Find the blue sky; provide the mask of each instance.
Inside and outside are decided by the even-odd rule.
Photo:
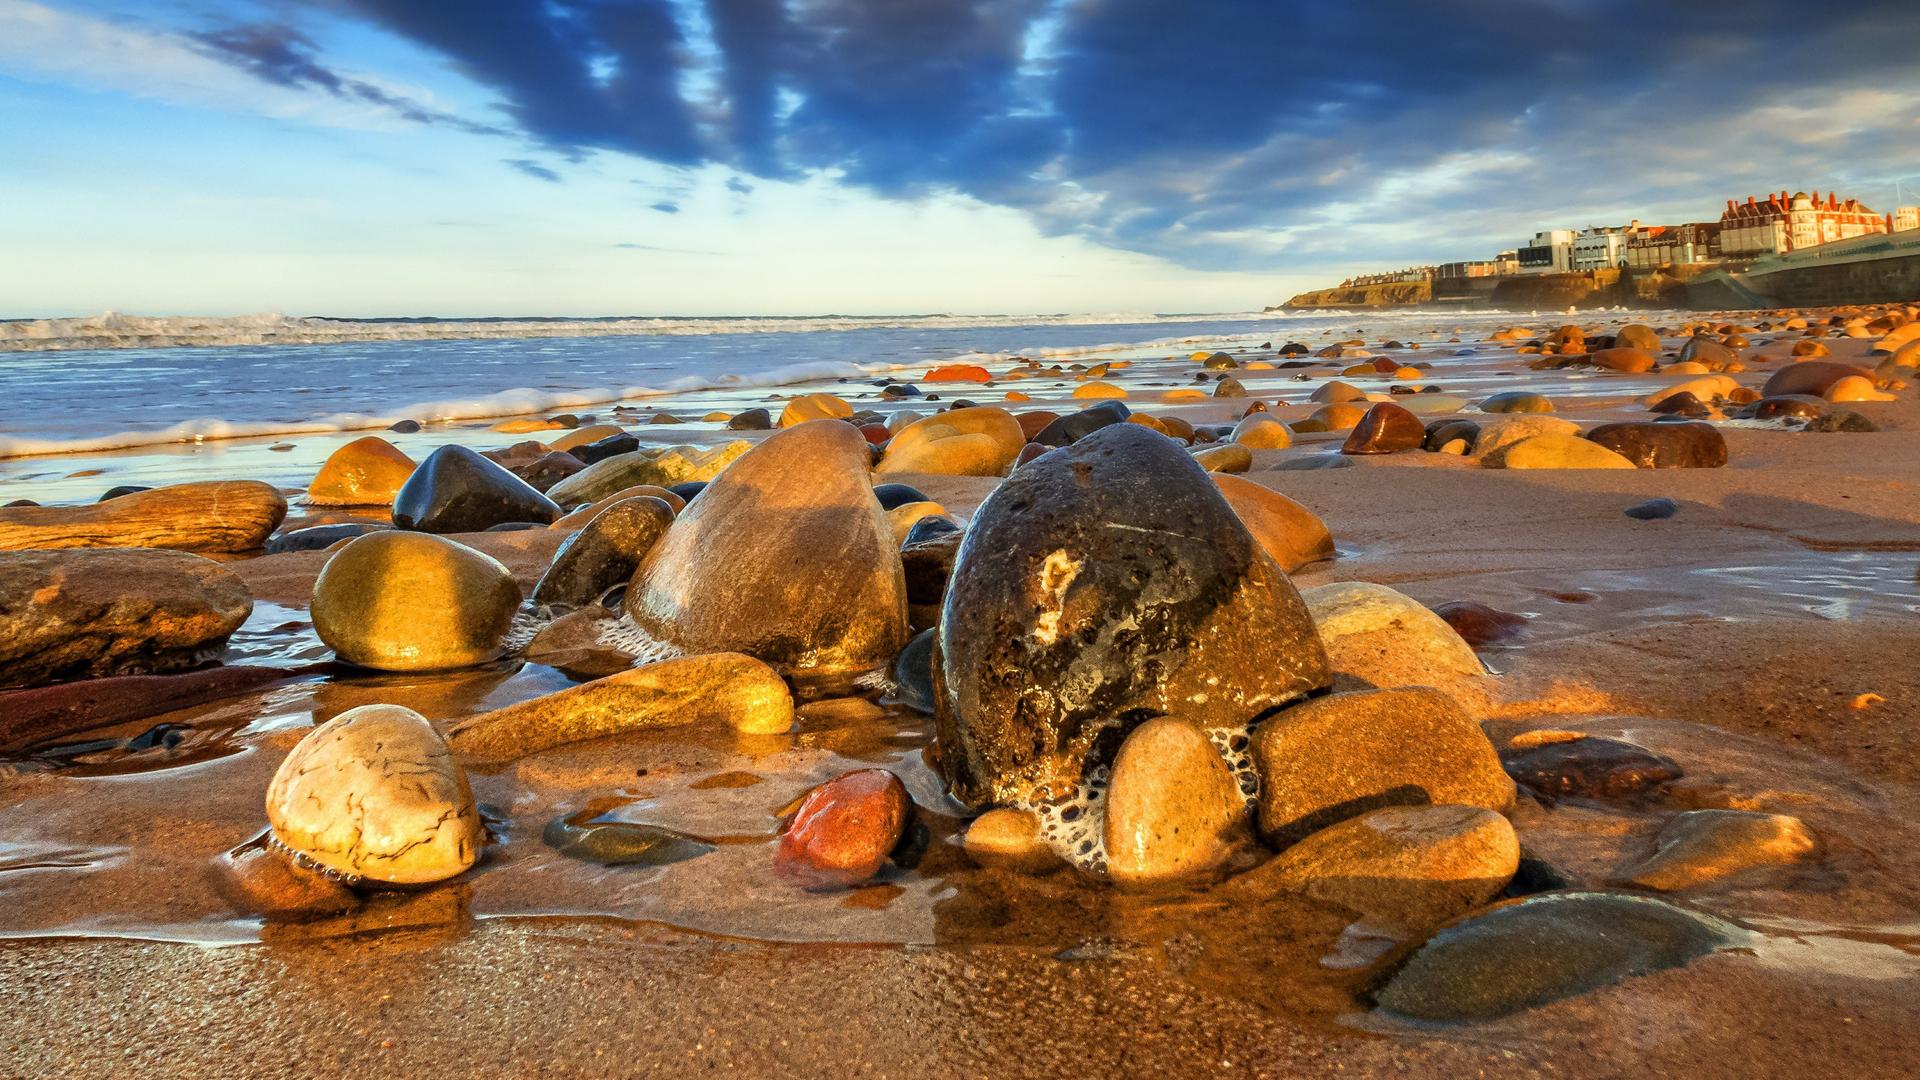
[[[1406,0],[1304,4],[1183,0],[468,0],[462,4],[407,0],[0,0],[0,317],[86,313],[625,314],[1176,311],[1248,310],[1354,271],[1489,254],[1543,227],[1712,218],[1728,196],[1817,185],[1890,209],[1896,180],[1920,189],[1920,3],[1588,0]]]

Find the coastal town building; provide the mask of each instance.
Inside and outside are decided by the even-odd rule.
[[[1817,193],[1783,191],[1769,194],[1764,201],[1750,195],[1744,204],[1729,199],[1721,220],[1721,250],[1727,258],[1744,258],[1767,254],[1781,254],[1839,240],[1892,231],[1892,223],[1856,199],[1841,200],[1831,191],[1823,201]]]
[[[1360,287],[1374,285],[1432,281],[1436,268],[1432,266],[1418,266],[1387,272],[1350,277],[1341,283],[1341,287]]]
[[[1517,262],[1520,273],[1566,273],[1572,269],[1575,234],[1573,230],[1555,229],[1536,233],[1530,243],[1521,246],[1517,251]]]
[[[1720,258],[1720,222],[1663,226],[1645,226],[1635,229],[1627,238],[1622,251],[1622,265],[1633,270],[1652,270],[1664,267],[1710,262]]]
[[[1488,260],[1478,261],[1460,261],[1441,264],[1434,268],[1433,279],[1437,281],[1488,277],[1497,276],[1496,262]]]
[[[1892,213],[1891,230],[1896,232],[1920,229],[1920,206],[1907,206],[1898,208]]]
[[[1624,261],[1624,251],[1630,234],[1639,228],[1638,221],[1624,227],[1591,227],[1579,231],[1573,240],[1571,270],[1578,271],[1618,268]]]

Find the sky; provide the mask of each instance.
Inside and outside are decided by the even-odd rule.
[[[1898,182],[1920,193],[1920,2],[1670,0],[984,0],[0,0],[0,318],[84,314],[599,315],[1203,312],[1252,310],[1353,273],[1493,254],[1545,228],[1715,219],[1727,198],[1814,187],[1890,210]]]

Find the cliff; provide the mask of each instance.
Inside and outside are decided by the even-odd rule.
[[[1311,291],[1294,296],[1281,306],[1280,310],[1293,310],[1339,308],[1379,308],[1405,306],[1432,302],[1431,286],[1425,282],[1399,282],[1366,286],[1340,287]]]

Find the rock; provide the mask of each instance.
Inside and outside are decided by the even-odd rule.
[[[254,481],[222,481],[173,485],[127,495],[102,503],[76,507],[17,507],[0,509],[0,551],[83,548],[159,548],[210,554],[257,551],[286,516],[287,502],[273,486]]]
[[[1788,418],[1811,418],[1819,415],[1830,406],[1824,398],[1814,395],[1782,395],[1763,398],[1753,404],[1751,414],[1752,419],[1765,420]]]
[[[1455,442],[1462,442],[1461,453],[1470,453],[1480,434],[1480,424],[1469,420],[1454,419],[1429,421],[1422,447],[1430,452],[1443,452],[1443,448]]]
[[[636,658],[619,649],[618,617],[604,606],[593,605],[565,614],[541,627],[523,651],[522,656],[528,662],[552,667],[578,679],[596,679],[615,674],[633,667]]]
[[[1514,804],[1514,786],[1489,739],[1454,699],[1432,687],[1418,686],[1395,689],[1331,694],[1283,710],[1261,723],[1253,735],[1249,754],[1262,783],[1256,802],[1260,832],[1271,844],[1284,847],[1325,828],[1384,806],[1456,804],[1504,812]]]
[[[1622,873],[1618,883],[1634,887],[1669,892],[1702,886],[1754,868],[1795,863],[1813,856],[1819,850],[1818,840],[1800,819],[1785,815],[1725,809],[1709,809],[1684,812],[1670,819],[1660,831],[1656,853]]]
[[[1498,454],[1507,447],[1529,438],[1545,435],[1577,436],[1580,430],[1577,424],[1555,416],[1532,414],[1502,416],[1498,419],[1485,421],[1480,425],[1478,437],[1474,445],[1474,454],[1483,458]]]
[[[978,476],[1001,476],[1012,466],[1026,440],[1020,426],[1011,413],[999,407],[978,407],[948,411],[916,422],[894,434],[876,470],[878,474],[913,473]]]
[[[951,516],[939,515],[918,517],[909,528],[902,541],[903,553],[906,548],[949,534],[959,535],[962,531],[961,527]],[[911,587],[909,593],[909,601],[912,602]]]
[[[1666,397],[1651,407],[1649,411],[1660,414],[1704,418],[1711,414],[1709,407],[1691,392],[1683,391]]]
[[[1809,421],[1803,430],[1810,432],[1871,432],[1879,430],[1873,422],[1860,414],[1849,410],[1833,409]]]
[[[1512,640],[1522,633],[1528,621],[1524,615],[1502,611],[1473,601],[1452,601],[1435,606],[1432,610],[1471,646],[1476,647]]]
[[[555,485],[547,494],[560,505],[570,507],[597,501],[629,487],[649,485],[671,488],[690,481],[710,481],[751,448],[753,443],[738,440],[714,447],[676,446],[646,449],[605,459]]]
[[[1823,393],[1824,399],[1831,402],[1891,401],[1896,399],[1894,395],[1881,392],[1875,389],[1873,380],[1859,376],[1847,376],[1832,383]]]
[[[415,464],[411,458],[387,441],[376,436],[366,436],[345,444],[331,454],[308,486],[307,499],[310,504],[322,506],[390,506],[401,487],[414,470]]]
[[[1619,893],[1548,893],[1519,900],[1441,930],[1411,956],[1375,997],[1384,1010],[1416,1020],[1456,1023],[1491,1020],[1546,1003],[1581,994],[1632,976],[1678,967],[1733,940],[1733,928],[1651,898]]]
[[[1202,730],[1175,717],[1160,717],[1141,724],[1127,736],[1114,763],[1105,796],[1102,832],[1108,872],[1115,881],[1125,884],[1153,884],[1203,874],[1224,862],[1247,813],[1238,782]]]
[[[1359,405],[1351,402],[1339,402],[1325,405],[1311,414],[1307,421],[1296,423],[1294,427],[1296,431],[1309,430],[1305,424],[1318,424],[1310,430],[1338,432],[1348,431],[1358,425],[1367,411]]]
[[[564,429],[566,425],[558,423],[550,419],[536,418],[513,418],[497,422],[489,429],[494,432],[508,434],[525,434],[550,430]]]
[[[1523,469],[1635,469],[1632,461],[1601,445],[1585,438],[1569,435],[1537,435],[1507,446],[1496,452],[1483,454],[1480,464],[1487,468]]]
[[[1723,399],[1731,399],[1743,389],[1730,377],[1723,375],[1708,375],[1702,377],[1689,379],[1667,386],[1643,399],[1643,404],[1650,409],[1657,407],[1668,398],[1681,394],[1689,394],[1702,402],[1709,403]],[[1680,373],[1676,364],[1667,369],[1667,373]]]
[[[314,583],[310,614],[317,634],[344,662],[381,671],[410,671],[449,669],[485,663],[498,658],[522,594],[508,569],[488,555],[436,535],[402,531],[370,532],[349,542],[329,559]]]
[[[1365,392],[1345,382],[1334,380],[1320,385],[1310,395],[1309,400],[1318,403],[1360,402],[1366,400]]]
[[[1816,340],[1804,339],[1795,343],[1790,354],[1795,357],[1807,357],[1818,358],[1830,355],[1830,350],[1822,343]]]
[[[1201,471],[1174,442],[1132,425],[1114,425],[1020,468],[981,503],[954,568],[939,629],[935,663],[936,713],[943,772],[954,795],[968,805],[1016,799],[1040,789],[1059,796],[1078,781],[1088,753],[1108,729],[1117,737],[1151,714],[1175,714],[1203,728],[1242,725],[1259,712],[1328,685],[1325,655],[1298,594]]]
[[[624,821],[594,821],[595,811],[588,810],[554,819],[542,831],[542,841],[563,855],[602,866],[638,866],[657,867],[690,860],[717,850],[716,845],[685,834],[651,825]]]
[[[372,532],[390,530],[391,526],[386,524],[359,522],[348,522],[336,524],[313,526],[275,535],[268,540],[265,546],[265,554],[271,555],[302,551],[323,550],[339,542]]]
[[[566,451],[585,464],[592,465],[609,458],[636,452],[639,448],[639,439],[632,434],[622,430],[593,441],[568,447]]]
[[[1522,413],[1527,414],[1551,413],[1555,411],[1552,403],[1545,395],[1524,391],[1510,391],[1492,395],[1478,403],[1478,407],[1483,413],[1496,414]]]
[[[1383,402],[1372,405],[1344,442],[1340,453],[1348,455],[1387,454],[1421,448],[1426,438],[1425,424],[1415,415],[1401,406]]]
[[[1307,589],[1300,592],[1315,622],[1338,682],[1353,687],[1434,686],[1449,690],[1478,683],[1486,671],[1467,642],[1439,615],[1406,595],[1381,585],[1364,582],[1340,582]]]
[[[1093,381],[1082,384],[1074,390],[1072,396],[1077,399],[1125,399],[1129,394],[1122,388],[1106,381]]]
[[[789,428],[808,421],[822,419],[843,419],[853,416],[852,406],[841,398],[825,393],[813,393],[794,398],[785,405],[779,419],[779,428]]]
[[[809,683],[851,679],[890,662],[907,639],[906,593],[901,562],[887,519],[873,495],[866,442],[850,424],[803,424],[772,436],[741,457],[693,501],[653,547],[634,576],[625,604],[629,617],[652,637],[684,652],[743,652]]]
[[[0,556],[0,687],[34,686],[65,679],[162,672],[196,666],[220,655],[230,634],[244,622],[253,609],[251,595],[238,577],[215,562],[190,554],[172,551],[105,549],[21,552]]]
[[[500,466],[464,446],[447,445],[433,452],[413,473],[394,499],[393,521],[397,528],[429,533],[477,532],[508,521],[550,523],[562,515],[558,504]]]
[[[1071,414],[1058,417],[1030,437],[1030,441],[1053,447],[1065,446],[1102,428],[1123,422],[1130,416],[1130,410],[1119,401],[1108,401]]]
[[[987,383],[992,380],[991,373],[984,368],[977,365],[959,364],[951,364],[931,369],[922,381],[941,383],[948,382],[968,382]]]
[[[897,657],[891,672],[894,684],[893,697],[915,711],[930,715],[934,712],[934,693],[932,683],[932,650],[934,631],[930,628],[918,632]]]
[[[1739,359],[1738,352],[1719,341],[1705,336],[1696,336],[1689,339],[1679,354],[1679,361],[1700,363],[1713,371],[1726,370],[1728,365],[1737,363]]]
[[[1659,497],[1629,506],[1623,512],[1626,516],[1638,520],[1661,520],[1672,517],[1678,510],[1678,504],[1670,498]]]
[[[886,514],[891,535],[897,547],[904,546],[908,534],[922,521],[939,519],[946,514],[945,508],[936,502],[927,501],[907,504],[890,511]]]
[[[1614,335],[1614,344],[1616,348],[1633,348],[1649,355],[1658,354],[1661,349],[1661,340],[1658,334],[1643,324],[1629,324],[1620,328]]]
[[[1212,479],[1249,533],[1283,571],[1292,573],[1309,564],[1335,557],[1335,547],[1328,528],[1320,518],[1302,505],[1275,491],[1238,477],[1214,473]]]
[[[1588,440],[1615,452],[1640,468],[1716,468],[1727,463],[1727,444],[1718,429],[1708,423],[1627,422],[1600,425],[1587,433]]]
[[[573,453],[577,449],[596,444],[627,434],[618,424],[593,424],[574,429],[548,443],[547,448],[552,451]]]
[[[1285,424],[1265,414],[1254,414],[1241,419],[1233,429],[1231,437],[1232,442],[1251,449],[1278,450],[1288,448],[1292,443],[1292,432]]]
[[[448,744],[464,759],[494,762],[516,759],[554,747],[631,732],[721,721],[746,734],[783,734],[792,727],[794,703],[785,683],[769,665],[737,653],[708,653],[636,667],[553,694],[524,701],[462,720],[447,731]]]
[[[1213,395],[1216,398],[1244,398],[1248,396],[1246,388],[1237,378],[1227,377],[1216,383]]]
[[[1613,799],[1642,794],[1683,776],[1682,768],[1670,759],[1624,740],[1577,735],[1534,742],[1517,739],[1502,756],[1503,767],[1518,784],[1546,798],[1575,797]]]
[[[1594,366],[1613,371],[1634,374],[1650,372],[1656,367],[1656,360],[1651,353],[1657,351],[1657,346],[1651,350],[1644,350],[1638,347],[1617,347],[1595,351],[1589,358]]]
[[[466,776],[430,723],[413,711],[397,705],[373,704],[352,709],[315,728],[296,745],[277,770],[267,790],[266,809],[275,839],[302,859],[348,879],[395,884],[427,884],[455,876],[472,866],[485,839]]]
[[[571,453],[550,451],[531,461],[521,465],[510,466],[508,470],[537,491],[544,492],[562,480],[585,469],[587,465]]]
[[[1436,926],[1489,902],[1507,886],[1519,867],[1520,845],[1512,826],[1501,814],[1470,805],[1387,806],[1314,833],[1234,883],[1241,889],[1297,892],[1376,922],[1416,930]]]
[[[978,864],[989,869],[1001,869],[1032,875],[1050,873],[1067,865],[1041,834],[1039,820],[1032,812],[1010,808],[988,810],[970,824],[963,838],[964,851]]]
[[[556,552],[550,567],[532,591],[532,603],[552,609],[565,609],[596,603],[609,589],[627,582],[651,547],[674,521],[674,510],[666,501],[648,495],[622,501],[597,514],[582,530],[567,540]]]
[[[420,431],[422,426],[419,422],[409,419],[402,419],[388,426],[387,430],[397,433],[405,434],[416,433]]]
[[[736,431],[758,431],[771,430],[773,426],[773,419],[769,410],[764,408],[752,408],[734,415],[726,423],[726,429]]]
[[[881,768],[852,771],[809,791],[783,830],[774,859],[774,871],[785,880],[815,891],[850,888],[867,882],[879,871],[905,830],[913,808],[904,786],[894,774]]]
[[[168,712],[240,696],[290,676],[287,669],[250,666],[217,666],[176,674],[107,676],[17,690],[0,695],[0,751],[17,751],[46,740],[98,728],[157,716]],[[0,667],[0,680],[7,669]]]
[[[1194,453],[1191,457],[1207,472],[1236,474],[1248,472],[1252,464],[1252,454],[1249,449],[1238,444],[1229,443]]]
[[[881,508],[887,512],[909,504],[931,501],[925,493],[910,485],[896,482],[873,485],[872,491]]]
[[[666,503],[675,514],[684,509],[687,500],[674,491],[653,485],[636,485],[608,496],[596,502],[580,506],[554,522],[550,527],[557,530],[577,530],[583,528],[602,512],[621,502],[640,497],[651,497]]]
[[[1761,390],[1762,398],[1799,394],[1821,396],[1835,383],[1847,377],[1860,377],[1872,383],[1875,375],[1870,369],[1851,364],[1818,360],[1806,360],[1786,366],[1771,376]]]
[[[259,838],[223,854],[216,862],[212,877],[217,890],[241,913],[261,916],[273,921],[303,921],[344,914],[358,909],[363,903],[361,896],[334,878],[294,861]]]

